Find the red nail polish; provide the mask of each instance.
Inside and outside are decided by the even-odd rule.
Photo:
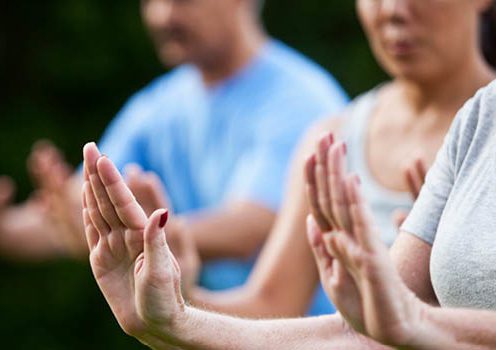
[[[330,133],[329,136],[329,141],[331,145],[334,143],[334,137],[333,133]]]
[[[161,215],[159,223],[159,227],[162,228],[165,226],[168,220],[168,211],[167,211]]]

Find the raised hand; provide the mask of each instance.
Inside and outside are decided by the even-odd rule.
[[[193,237],[190,236],[187,229],[187,223],[178,216],[174,216],[169,210],[169,219],[167,228],[168,236],[167,240],[170,248],[177,260],[181,269],[182,281],[182,288],[184,295],[188,295],[194,285],[196,284],[201,266],[200,259]],[[126,178],[126,183],[147,215],[148,216],[156,210],[160,208],[166,208],[170,205],[166,191],[157,175],[152,172],[145,172],[136,164],[127,165],[125,172]]]
[[[336,234],[344,229],[341,223],[345,222],[349,223],[349,218],[339,217],[343,212],[343,207],[346,198],[343,178],[345,170],[344,162],[345,146],[341,143],[334,143],[334,138],[332,134],[325,136],[318,142],[315,153],[306,161],[305,173],[307,196],[312,214],[307,220],[307,230],[308,240],[317,263],[320,278],[325,291],[347,321],[351,325],[356,329],[363,329],[363,318],[361,305],[358,301],[359,295],[355,282],[349,273],[335,256],[331,238]],[[340,159],[334,159],[337,155]]]
[[[349,228],[349,218],[345,208],[346,201],[343,183],[344,180],[342,176],[346,170],[345,160],[346,146],[343,142],[336,143],[332,134],[325,136],[318,142],[315,153],[307,160],[305,168],[306,189],[311,211],[319,226],[324,232],[333,229]],[[343,157],[335,157],[336,154],[341,154]]]
[[[83,212],[86,236],[90,250],[90,263],[97,282],[119,323],[125,332],[136,337],[148,345],[161,341],[169,328],[180,316],[185,306],[180,290],[180,272],[179,267],[167,244],[164,229],[168,213],[163,209],[157,210],[148,218],[137,202],[115,167],[109,159],[101,156],[94,143],[90,143],[84,147],[84,160],[85,182],[83,188]]]
[[[308,240],[318,267],[319,274],[324,290],[340,311],[342,315],[347,321],[354,328],[363,332],[363,319],[362,308],[357,287],[354,280],[339,260],[334,257],[332,236],[338,232],[328,232],[323,234],[312,215],[309,215],[307,219],[307,232]]]
[[[45,189],[54,190],[64,185],[65,181],[72,175],[73,171],[72,167],[66,162],[62,153],[54,144],[47,140],[40,140],[34,144],[31,153],[28,158],[27,163],[27,168],[35,186],[39,189]]]
[[[335,176],[334,180],[328,179],[328,187],[323,189],[317,185],[316,195],[322,197],[327,196],[332,211],[330,215],[333,219],[333,229],[331,233],[324,233],[320,243],[318,237],[318,228],[310,222],[308,226],[310,239],[319,268],[322,281],[329,295],[350,325],[360,332],[388,345],[401,345],[409,342],[414,335],[413,331],[421,316],[423,305],[404,284],[391,262],[388,252],[373,224],[368,208],[360,192],[360,182],[356,176],[347,174],[342,166],[345,156],[341,144],[337,143],[329,147],[327,161],[329,177]],[[319,194],[324,190],[328,190],[328,194]],[[314,212],[323,210],[320,208],[313,208]],[[340,185],[340,190],[331,187]],[[311,203],[319,202],[314,199],[310,199]],[[307,167],[313,162],[308,160]],[[340,270],[345,270],[347,274]]]
[[[48,141],[44,140],[35,144],[27,162],[29,172],[33,180],[36,187],[36,193],[43,201],[47,209],[47,214],[53,228],[54,238],[60,244],[60,248],[64,250],[66,254],[75,257],[86,257],[88,252],[84,234],[81,210],[80,192],[81,182],[79,176],[73,176],[74,172],[70,164],[66,162],[61,151]]]
[[[170,208],[168,196],[158,176],[152,172],[145,172],[138,164],[131,164],[127,166],[126,165],[125,174],[126,183],[147,215],[150,216],[156,209],[163,208]],[[169,216],[173,213],[169,210]]]

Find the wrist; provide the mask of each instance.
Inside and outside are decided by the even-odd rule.
[[[194,312],[191,307],[185,306],[171,318],[164,323],[156,324],[158,323],[149,324],[145,333],[138,337],[139,341],[153,349],[159,350],[185,346],[189,344],[188,335],[191,335],[193,331],[192,322]]]
[[[405,350],[410,349],[424,348],[426,346],[429,348],[428,344],[436,344],[434,337],[435,332],[433,332],[434,326],[431,321],[432,319],[432,314],[436,308],[428,304],[423,302],[417,298],[412,293],[413,299],[407,307],[411,308],[410,313],[411,317],[403,322],[402,332],[402,336],[396,344],[393,344],[399,349]]]

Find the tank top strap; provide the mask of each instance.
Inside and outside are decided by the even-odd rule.
[[[364,195],[371,206],[376,222],[381,229],[382,238],[387,244],[391,244],[397,232],[392,224],[391,216],[393,211],[399,208],[408,210],[412,204],[412,200],[407,192],[397,192],[384,187],[375,179],[370,170],[367,158],[367,143],[369,123],[372,116],[377,105],[380,87],[378,87],[358,97],[350,106],[344,123],[342,136],[348,147],[347,165],[349,170],[359,175],[362,181],[362,190]]]

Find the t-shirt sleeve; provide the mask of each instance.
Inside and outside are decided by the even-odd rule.
[[[461,136],[468,134],[466,122],[474,112],[474,100],[470,100],[459,112],[455,118],[442,146],[438,152],[434,164],[428,172],[422,189],[409,215],[401,227],[401,231],[406,232],[418,237],[431,245],[434,243],[439,223],[454,185],[458,169],[464,154],[463,150],[467,148],[464,144],[467,138]]]
[[[122,171],[127,164],[136,163],[146,167],[145,151],[147,139],[146,134],[147,123],[146,121],[150,114],[151,103],[145,103],[148,99],[145,94],[140,93],[130,99],[108,126],[99,142],[99,147],[102,153],[109,157],[116,165],[118,169]]]

